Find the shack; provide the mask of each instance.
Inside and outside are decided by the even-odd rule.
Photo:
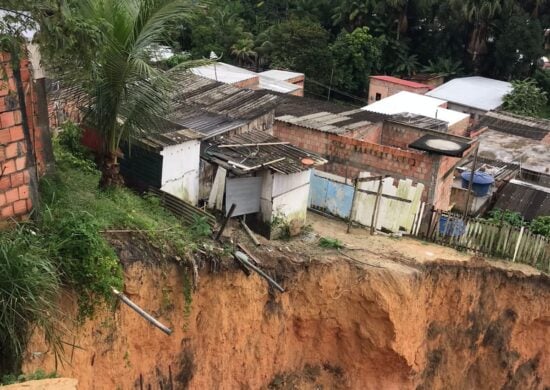
[[[325,164],[326,160],[314,153],[308,152],[261,131],[251,131],[246,133],[214,138],[203,143],[201,158],[216,166],[216,173],[209,198],[209,207],[228,212],[232,204],[236,205],[232,216],[243,216],[252,228],[268,238],[274,238],[282,234],[294,235],[298,233],[305,224],[310,192],[311,170],[315,167]]]
[[[141,190],[145,190],[150,187],[158,188],[194,205],[198,205],[209,196],[214,172],[212,166],[200,158],[201,143],[212,138],[251,131],[271,131],[274,118],[274,107],[277,97],[273,95],[239,88],[191,74],[186,74],[173,80],[178,83],[178,88],[173,97],[173,109],[167,117],[159,120],[161,124],[155,132],[148,132],[136,137],[131,148],[122,146],[121,172],[127,183]]]

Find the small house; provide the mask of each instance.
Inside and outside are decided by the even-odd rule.
[[[305,225],[310,189],[311,169],[324,164],[326,160],[316,154],[305,151],[264,132],[251,131],[246,133],[214,138],[205,143],[200,157],[217,167],[208,203],[210,208],[228,211],[234,203],[235,207],[232,216],[246,216],[246,223],[267,237],[273,238],[283,233],[294,235]]]
[[[403,91],[409,92],[422,95],[431,90],[433,87],[416,81],[406,80],[391,76],[380,75],[370,76],[368,99],[368,104],[371,104]]]

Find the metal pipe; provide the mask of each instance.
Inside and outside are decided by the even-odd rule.
[[[144,318],[153,325],[155,326],[168,335],[171,335],[172,330],[161,323],[149,314],[142,309],[136,304],[132,301],[126,296],[113,287],[111,287],[114,294],[137,313]]]
[[[247,267],[253,270],[268,281],[270,284],[281,292],[285,292],[284,288],[279,285],[279,284],[263,271],[250,262],[248,260],[248,256],[244,253],[239,251],[235,251],[234,255],[237,260]]]

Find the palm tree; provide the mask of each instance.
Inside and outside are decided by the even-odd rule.
[[[254,42],[252,37],[248,36],[238,40],[231,48],[231,54],[236,57],[236,58],[240,66],[246,63],[254,63],[257,57],[257,53],[254,49]]]
[[[150,65],[148,48],[162,42],[168,27],[181,18],[190,15],[196,6],[189,0],[80,0],[76,12],[87,21],[101,30],[101,43],[98,47],[93,66],[93,71],[80,74],[77,69],[66,73],[62,78],[66,85],[81,88],[87,97],[83,110],[85,123],[100,132],[103,143],[100,188],[122,184],[122,179],[119,171],[118,152],[122,138],[130,143],[139,134],[158,130],[159,119],[165,115],[170,105],[170,85],[166,73]]]
[[[473,27],[467,49],[472,56],[474,63],[479,55],[487,53],[487,48],[486,43],[489,24],[494,17],[500,12],[502,0],[453,0],[453,4],[457,7],[465,20],[474,26]]]

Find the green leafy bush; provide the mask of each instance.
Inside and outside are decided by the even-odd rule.
[[[530,225],[530,229],[533,233],[542,235],[548,237],[550,237],[550,216],[539,216],[532,221]]]
[[[494,223],[498,224],[502,223],[506,223],[513,226],[518,227],[524,226],[525,224],[524,220],[520,213],[507,210],[502,210],[497,208],[492,210],[488,213],[488,220]]]
[[[191,231],[193,235],[197,238],[201,238],[209,236],[212,232],[211,228],[207,221],[207,219],[205,216],[201,216],[193,215],[193,223],[190,228]]]
[[[59,288],[58,272],[47,251],[42,247],[40,237],[30,229],[19,228],[11,232],[4,232],[0,238],[0,352],[0,372],[16,372],[32,329],[36,326],[43,331],[55,353],[61,351],[58,328],[56,324],[57,318],[56,301]]]

